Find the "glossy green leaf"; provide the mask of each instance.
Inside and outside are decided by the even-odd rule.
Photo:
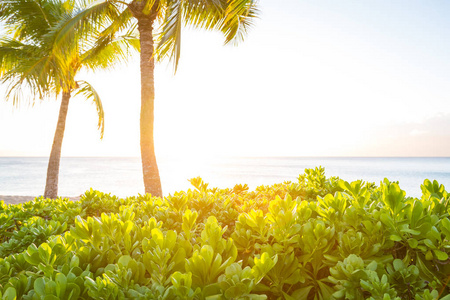
[[[448,259],[448,254],[445,252],[438,250],[433,250],[433,252],[438,260],[445,261]]]
[[[46,284],[43,278],[41,277],[42,278],[37,278],[34,282],[34,289],[37,294],[42,297],[46,294],[45,289],[45,284]]]
[[[17,298],[17,296],[15,288],[11,287],[8,287],[2,297],[2,300],[16,300]]]

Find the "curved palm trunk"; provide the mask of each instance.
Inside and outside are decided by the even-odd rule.
[[[70,92],[63,92],[60,110],[56,129],[48,165],[47,174],[46,185],[44,195],[45,198],[57,198],[58,190],[58,182],[60,161],[62,144],[65,129],[66,119],[68,109],[69,101],[71,96]]]
[[[154,128],[154,100],[155,96],[154,81],[154,69],[155,65],[153,55],[154,49],[153,32],[152,34],[154,17],[150,16],[144,16],[138,19],[138,28],[140,35],[140,45],[141,49],[140,60],[141,84],[141,101],[140,124],[140,139],[141,155],[145,193],[149,193],[158,197],[162,197],[162,191],[160,179],[154,148],[154,138],[153,134]]]

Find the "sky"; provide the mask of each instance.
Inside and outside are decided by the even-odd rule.
[[[242,44],[224,47],[221,33],[187,29],[183,31],[181,60],[175,76],[170,61],[156,65],[155,138],[157,157],[258,156],[450,156],[450,34],[450,1],[383,0],[371,1],[301,0],[260,1],[260,17]],[[105,136],[99,141],[95,107],[82,98],[73,98],[70,103],[62,152],[62,156],[139,156],[139,120],[140,98],[139,60],[136,54],[128,63],[108,72],[80,73],[77,79],[90,81],[102,98],[105,112]],[[30,106],[24,103],[18,108],[2,99],[0,103],[0,156],[49,156],[58,115],[60,100],[56,98]],[[0,86],[0,96],[5,95],[5,86]]]

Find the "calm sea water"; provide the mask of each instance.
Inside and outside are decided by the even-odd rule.
[[[296,181],[299,174],[303,173],[305,168],[312,168],[320,165],[325,167],[327,176],[338,176],[342,179],[349,181],[360,179],[378,184],[385,177],[392,181],[399,181],[401,188],[406,190],[408,196],[420,196],[420,186],[426,178],[434,179],[450,188],[450,158],[346,158],[300,157],[283,157],[249,158],[237,157],[239,158],[203,159],[160,159],[159,166],[164,194],[168,194],[180,190],[185,190],[191,186],[187,179],[200,176],[212,186],[216,186],[222,188],[231,187],[238,183],[246,183],[252,188],[261,185],[271,184],[286,181]],[[74,196],[82,194],[91,187],[95,189],[121,196],[136,195],[143,192],[142,173],[139,158],[83,158],[63,157],[61,163],[59,185],[59,195]],[[43,195],[48,158],[26,157],[0,157],[0,195]]]

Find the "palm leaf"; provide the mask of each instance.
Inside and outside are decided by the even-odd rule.
[[[89,68],[94,69],[98,67],[106,67],[111,66],[118,62],[126,61],[133,50],[140,51],[140,45],[136,30],[135,31],[136,23],[132,20],[132,15],[129,9],[126,9],[106,28],[100,33],[91,47],[82,52],[80,55],[82,63],[85,63]],[[124,34],[120,34],[124,31],[126,31]]]
[[[46,29],[50,27],[50,22],[46,13],[41,7],[37,1],[29,0],[25,1],[19,0],[4,0],[0,2],[0,18],[11,32],[14,32],[14,37],[20,40],[26,38],[34,38],[40,36]]]
[[[72,39],[75,35],[80,38],[86,38],[86,34],[90,34],[97,31],[101,25],[100,19],[107,19],[112,20],[121,16],[118,10],[111,1],[105,1],[99,2],[87,8],[74,13],[74,14],[61,19],[59,24],[53,28],[54,43],[56,47],[63,47],[69,43],[73,43]]]
[[[124,62],[129,58],[133,51],[139,51],[140,47],[139,39],[134,36],[124,35],[118,37],[111,41],[105,42],[92,48],[83,54],[80,58],[82,64],[90,69],[95,70],[101,68],[114,67],[116,64]]]
[[[183,2],[175,1],[172,5],[166,12],[166,18],[162,26],[162,31],[159,42],[157,48],[157,54],[158,60],[162,60],[164,57],[169,56],[174,62],[174,68],[175,72],[177,69],[181,51],[181,30],[183,19]]]
[[[255,0],[172,0],[167,8],[165,12],[166,16],[162,24],[158,38],[158,44],[156,50],[158,60],[161,61],[167,56],[174,62],[175,72],[180,58],[181,38],[181,25],[183,24],[195,28],[199,28],[209,30],[220,30],[225,36],[225,44],[232,42],[237,43],[243,40],[247,33],[249,28],[253,25],[253,20],[258,16],[258,11]]]
[[[103,106],[100,97],[97,92],[88,82],[84,81],[77,81],[78,87],[75,92],[74,96],[81,95],[87,100],[88,100],[92,101],[96,108],[98,116],[98,128],[100,131],[100,139],[103,139],[104,131],[104,115]]]
[[[17,40],[4,38],[0,42],[0,73],[2,83],[9,83],[9,87],[6,95],[6,99],[12,99],[14,104],[18,106],[19,100],[23,94],[22,90],[26,90],[30,93],[33,103],[35,98],[42,99],[50,94],[52,83],[51,71],[53,63],[50,57],[43,54],[42,49],[38,46],[25,44]]]
[[[259,11],[257,8],[255,0],[231,0],[227,8],[226,17],[221,28],[226,37],[225,43],[233,42],[237,43],[242,41],[246,35],[249,29],[258,15]]]

